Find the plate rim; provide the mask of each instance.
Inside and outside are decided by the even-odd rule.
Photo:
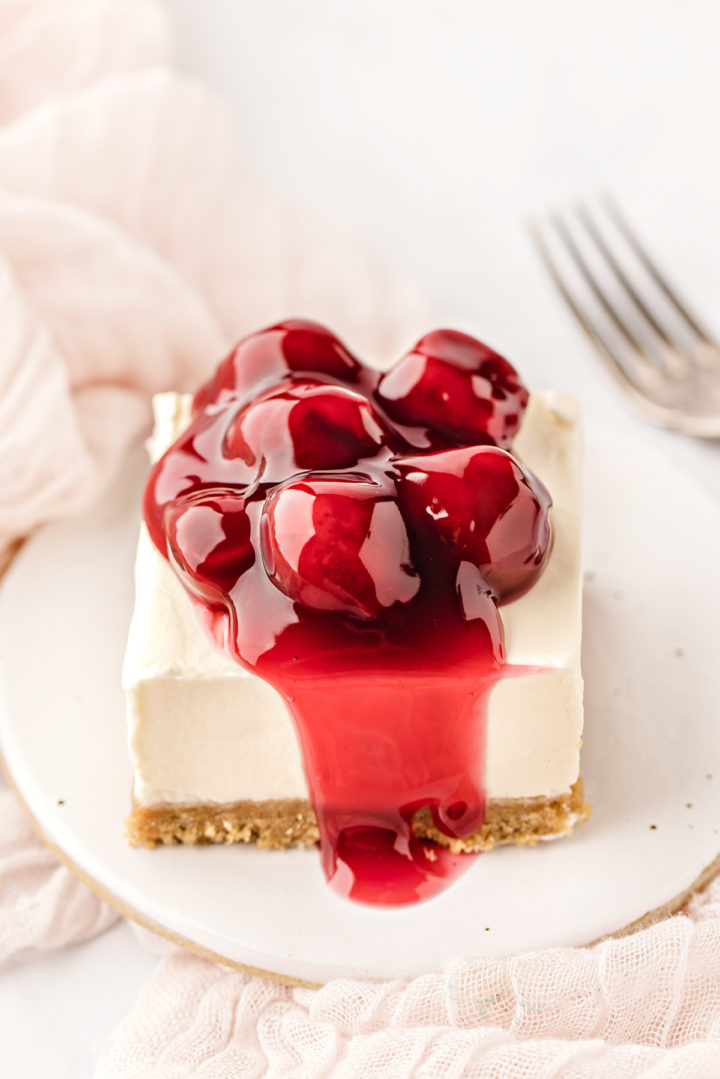
[[[36,836],[77,879],[99,899],[109,905],[121,915],[169,942],[195,955],[236,971],[268,979],[280,984],[295,988],[321,989],[327,983],[304,979],[238,961],[222,955],[155,921],[115,894],[69,856],[62,847],[48,837],[20,791],[3,753],[0,748],[0,770],[17,799]],[[590,948],[609,940],[617,940],[649,928],[660,921],[677,913],[700,891],[720,874],[720,850],[711,863],[703,869],[690,886],[667,902],[651,910],[624,926],[587,943],[571,947]],[[364,976],[354,979],[375,983],[388,982],[388,976]],[[401,980],[410,981],[424,974],[405,976]]]

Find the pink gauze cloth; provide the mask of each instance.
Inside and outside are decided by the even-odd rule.
[[[151,0],[0,0],[0,414],[0,550],[57,514],[83,510],[106,485],[131,444],[147,429],[151,392],[196,385],[235,337],[279,318],[300,314],[329,322],[362,354],[382,361],[403,351],[427,326],[416,294],[330,225],[307,220],[275,204],[243,169],[230,116],[211,93],[168,68],[169,34],[165,10]],[[319,989],[292,988],[218,966],[169,946],[152,980],[99,1055],[97,1079],[227,1079],[252,1076],[367,1077],[606,1079],[720,1077],[720,882],[715,882],[681,914],[629,937],[584,949],[556,949],[505,960],[458,960],[415,980],[376,983],[336,980]],[[0,789],[0,960],[22,950],[55,948],[99,933],[117,918],[35,839],[12,793]]]

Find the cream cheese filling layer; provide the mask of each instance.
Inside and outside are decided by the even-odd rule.
[[[197,622],[190,600],[171,568],[155,549],[142,526],[136,561],[136,598],[123,671],[136,804],[145,806],[163,803],[226,803],[242,800],[308,798],[294,727],[280,697],[269,685],[217,650]],[[581,449],[577,406],[571,398],[548,392],[533,394],[513,448],[514,454],[541,478],[552,494],[553,547],[543,574],[528,594],[500,609],[505,631],[506,663],[541,669],[534,673],[504,678],[492,690],[488,704],[485,788],[489,798],[553,797],[567,791],[578,777],[583,714],[580,663],[582,574],[581,565]],[[164,393],[154,399],[156,424],[151,446],[152,458],[158,458],[190,421],[190,397]]]

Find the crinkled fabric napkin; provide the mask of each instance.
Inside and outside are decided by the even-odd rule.
[[[151,392],[196,385],[236,336],[295,313],[328,321],[361,353],[381,359],[400,352],[426,327],[416,295],[331,226],[300,217],[275,204],[244,170],[231,119],[213,94],[170,70],[167,16],[153,0],[0,0],[0,405],[0,550],[55,515],[85,508],[107,484],[128,448],[147,428]],[[228,970],[168,946],[156,974],[100,1055],[98,1079],[225,1079],[261,1076],[513,1077],[717,1079],[720,1074],[720,883],[713,884],[687,911],[630,937],[585,949],[554,950],[507,960],[461,960],[415,981],[371,984],[338,980],[318,990],[294,988]],[[100,933],[117,918],[37,842],[9,790],[0,793],[0,960],[21,950],[54,948]]]

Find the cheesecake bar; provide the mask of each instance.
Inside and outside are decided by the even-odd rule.
[[[273,849],[316,842],[319,836],[296,729],[282,694],[217,646],[175,570],[157,550],[143,524],[136,556],[136,600],[123,672],[134,779],[133,804],[127,823],[129,839],[136,845],[254,842]],[[542,480],[552,497],[552,545],[541,574],[527,591],[501,606],[506,674],[495,682],[488,694],[484,754],[484,820],[471,834],[453,837],[438,829],[429,808],[421,807],[414,816],[414,832],[457,850],[486,850],[501,842],[532,843],[566,833],[588,814],[579,773],[579,754],[583,724],[580,660],[581,620],[581,445],[577,407],[571,399],[556,393],[533,393],[512,442],[512,454]],[[192,414],[192,398],[165,393],[154,400],[156,426],[150,446],[156,461],[189,425]]]

